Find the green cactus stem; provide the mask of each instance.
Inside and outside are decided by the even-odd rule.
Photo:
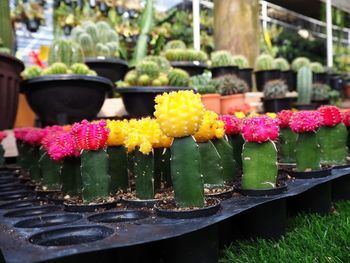
[[[5,156],[4,158],[5,151],[2,145],[0,143],[0,166],[4,165],[5,163]]]
[[[233,149],[233,155],[237,165],[239,169],[242,169],[242,150],[244,142],[244,139],[242,135],[240,134],[236,134],[238,135],[229,135],[228,138],[229,142],[231,145]]]
[[[221,158],[221,164],[223,168],[223,178],[226,184],[228,184],[232,182],[235,178],[237,173],[237,165],[233,155],[233,149],[229,142],[223,138],[219,139],[216,139],[212,141],[218,153]]]
[[[29,169],[31,165],[31,154],[30,152],[32,148],[33,147],[29,144],[24,142],[22,144],[21,150],[21,154],[20,158],[21,162],[21,167],[26,170],[30,170]]]
[[[18,154],[16,159],[16,163],[21,167],[23,168],[22,164],[23,148],[23,142],[19,140],[16,140],[16,145]]]
[[[40,155],[40,147],[38,146],[32,146],[28,153],[30,155],[29,160],[28,160],[30,164],[29,171],[32,181],[36,182],[40,182],[41,180],[41,174],[39,165]]]
[[[51,159],[47,152],[41,147],[40,150],[40,154],[41,156],[39,161],[39,165],[41,173],[42,179],[42,183],[47,189],[48,190],[60,190],[61,188],[61,183],[60,178],[61,174],[62,162]]]
[[[341,165],[346,163],[346,159],[348,151],[347,144],[347,136],[348,136],[346,127],[342,122],[333,127],[327,127],[323,126],[319,129],[317,134],[321,152],[321,163],[329,165]]]
[[[157,191],[161,189],[162,171],[162,164],[163,160],[162,157],[164,149],[165,148],[156,148],[153,150],[154,154],[154,185],[155,191]]]
[[[277,150],[274,142],[270,141],[267,141],[262,143],[252,142],[245,142],[242,153],[243,170],[242,183],[242,189],[268,189],[276,187],[277,177],[278,173],[277,158]]]
[[[123,146],[118,146],[114,147],[109,147],[107,148],[107,152],[109,156],[109,173],[111,177],[111,190],[110,188],[111,193],[114,193],[119,190],[123,190],[125,191],[128,187],[128,166],[127,149]]]
[[[96,151],[83,150],[81,154],[81,163],[82,189],[82,193],[84,202],[90,202],[99,198],[107,198],[109,195],[111,177],[108,173],[108,155],[105,150],[101,149]]]
[[[209,142],[204,142],[198,143],[200,154],[200,163],[201,173],[203,177],[204,186],[211,188],[222,187],[225,183],[223,177],[223,168],[221,165],[221,158],[215,147],[211,141],[207,141]]]
[[[175,195],[175,199],[178,207],[182,208],[187,207],[204,207],[204,190],[203,179],[200,170],[200,155],[199,148],[192,135],[180,138],[175,138],[171,146],[171,174]]]
[[[301,172],[313,170],[318,170],[321,168],[320,161],[321,157],[320,156],[320,147],[318,141],[317,134],[313,132],[302,133],[298,134],[296,144],[296,148],[295,148],[297,171]]]
[[[347,138],[347,146],[349,150],[350,148],[350,131],[348,127],[347,129],[347,133],[348,131]]]
[[[295,155],[295,151],[297,136],[297,134],[293,132],[290,128],[280,128],[279,142],[280,150],[280,161],[283,163],[295,163],[296,160]]]
[[[0,20],[1,24],[0,29],[0,34],[2,42],[4,47],[10,49],[8,50],[12,50],[13,44],[13,34],[11,22],[10,11],[10,5],[9,0],[3,0],[1,1],[0,2]]]
[[[146,155],[142,153],[138,150],[134,150],[134,155],[135,167],[134,167],[136,186],[136,194],[137,198],[145,200],[154,198],[155,191],[154,186],[154,180],[153,176],[154,172],[154,158],[153,153]]]
[[[63,160],[61,176],[62,186],[62,190],[63,194],[72,196],[76,196],[82,193],[82,181],[80,169],[81,164],[81,160],[80,157],[67,157]]]
[[[298,98],[297,103],[300,104],[310,104],[311,100],[312,92],[312,73],[311,69],[307,66],[304,66],[298,71],[297,76],[297,86]]]

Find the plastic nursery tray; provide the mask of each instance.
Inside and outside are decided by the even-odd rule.
[[[288,197],[296,196],[320,185],[349,174],[348,170],[336,169],[329,177],[300,180],[288,181],[288,190],[280,194],[271,196],[235,196],[221,202],[221,209],[216,214],[206,217],[190,219],[173,219],[158,217],[149,210],[131,209],[124,210],[116,208],[103,212],[77,213],[65,212],[62,205],[40,204],[33,196],[25,197],[19,197],[15,200],[5,201],[0,201],[0,241],[1,255],[4,262],[34,262],[50,260],[63,260],[71,262],[84,259],[105,261],[114,259],[118,262],[133,262],[133,256],[140,256],[146,262],[160,262],[160,257],[167,257],[161,262],[192,262],[200,262],[204,255],[209,258],[206,262],[217,262],[217,226],[242,214],[277,202],[281,203]],[[198,248],[192,245],[195,238],[199,238],[198,245],[202,252],[192,252]],[[158,257],[152,260],[143,255],[151,252],[153,257]],[[152,252],[150,247],[157,246],[157,250]],[[181,255],[188,257],[186,261],[182,261]],[[174,245],[177,249],[174,254]]]

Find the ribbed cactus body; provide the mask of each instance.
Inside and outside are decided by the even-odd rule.
[[[280,161],[284,163],[295,163],[296,159],[295,158],[295,151],[297,136],[297,134],[293,132],[290,128],[280,128],[279,142],[280,156]]]
[[[310,66],[310,60],[308,58],[304,57],[299,57],[295,59],[292,62],[291,66],[294,71],[297,72],[303,67],[305,66],[308,67]]]
[[[242,189],[267,189],[276,187],[277,177],[278,173],[277,158],[277,150],[275,144],[271,141],[267,141],[262,143],[250,142],[245,142],[243,147],[242,156],[243,169],[242,182]]]
[[[200,170],[200,155],[199,148],[192,135],[180,138],[175,138],[171,146],[171,174],[175,195],[176,204],[180,207],[204,207],[204,192],[203,179]]]
[[[1,0],[0,3],[0,24],[1,22],[0,31],[0,37],[3,43],[3,46],[11,50],[12,48],[13,43],[12,39],[13,37],[11,21],[10,14],[10,7],[9,0]]]
[[[216,51],[211,54],[212,67],[220,67],[229,66],[233,66],[235,65],[235,61],[232,56],[231,53],[225,50],[218,50],[220,51]]]
[[[96,56],[110,57],[111,55],[110,49],[104,44],[98,43],[96,46]]]
[[[249,63],[246,57],[242,55],[234,55],[233,57],[232,55],[234,65],[239,67],[239,69],[244,69],[249,67]]]
[[[211,141],[207,141],[209,142],[204,142],[198,143],[200,154],[200,163],[201,173],[203,177],[204,186],[209,188],[222,187],[225,183],[223,177],[223,168],[221,164],[221,158],[215,147]]]
[[[95,151],[83,150],[81,153],[81,165],[82,187],[82,193],[84,202],[89,202],[95,200],[99,198],[107,198],[109,195],[110,187],[110,183],[111,179],[108,173],[108,153],[104,150],[99,150]]]
[[[284,81],[278,79],[276,80],[272,80],[267,82],[264,86],[264,97],[268,99],[283,98],[285,98],[288,91],[288,87],[285,83]]]
[[[70,67],[70,71],[71,70],[73,74],[78,74],[85,75],[89,74],[90,71],[89,67],[84,64],[80,63],[76,63],[74,64]]]
[[[128,168],[127,149],[123,146],[117,146],[113,147],[108,147],[107,150],[109,157],[108,162],[109,160],[109,173],[111,177],[111,190],[110,188],[111,193],[114,193],[120,189],[125,190],[128,188]]]
[[[154,183],[154,177],[153,179],[154,171],[154,157],[152,153],[145,155],[138,150],[134,150],[134,159],[135,165],[134,170],[136,185],[136,197],[140,199],[153,199],[155,194]]]
[[[55,62],[57,63],[54,63],[49,67],[50,71],[49,69],[50,74],[67,74],[68,70],[68,66],[67,68],[66,64],[59,62]]]
[[[38,146],[32,146],[28,153],[30,155],[28,161],[30,166],[29,167],[29,173],[32,181],[36,182],[40,182],[41,180],[41,173],[39,165],[40,155],[40,147]]]
[[[40,76],[42,72],[42,69],[38,66],[33,66],[26,68],[21,74],[22,78],[25,79],[29,79],[31,78]]]
[[[262,54],[258,56],[255,62],[255,69],[260,71],[263,70],[269,70],[273,69],[274,61],[273,57],[267,54]]]
[[[39,166],[41,171],[42,183],[48,190],[60,190],[61,188],[61,179],[60,181],[61,174],[62,162],[60,161],[55,161],[51,159],[47,152],[43,149],[41,147],[40,152],[41,156],[39,162]]]
[[[175,69],[170,70],[169,74],[168,72],[169,85],[172,86],[187,87],[189,84],[190,78],[189,74],[185,71],[184,70],[175,68]]]
[[[156,63],[152,61],[142,61],[136,65],[136,71],[138,75],[139,76],[146,75],[153,79],[158,77],[160,71],[158,66],[157,63]]]
[[[321,163],[329,165],[341,165],[346,163],[346,158],[348,153],[347,142],[347,137],[348,135],[346,127],[342,122],[333,127],[321,126],[317,133],[320,146],[321,154]]]
[[[223,138],[219,139],[215,139],[212,141],[218,153],[221,158],[221,165],[223,169],[222,173],[223,179],[225,183],[230,183],[235,179],[237,172],[237,165],[233,155],[233,149],[229,142],[227,141]]]
[[[312,62],[310,65],[310,67],[313,73],[324,73],[325,71],[325,70],[322,64],[318,62]]]
[[[56,40],[50,47],[48,64],[51,65],[54,63],[58,62],[62,62],[63,63],[69,67],[73,64],[76,63],[83,63],[84,59],[83,52],[82,54],[82,49],[77,45],[71,41],[65,40]]]
[[[173,49],[186,49],[186,45],[183,41],[179,40],[174,40],[170,41],[166,44],[164,49],[166,50]]]
[[[5,151],[2,145],[0,143],[0,166],[4,165],[5,163],[5,155],[4,157]]]
[[[314,83],[312,86],[312,100],[316,101],[320,101],[327,100],[330,98],[330,94],[331,88],[327,84],[319,83]]]
[[[297,80],[298,104],[308,104],[311,102],[312,90],[312,73],[311,69],[307,66],[304,66],[298,71],[297,76]]]
[[[233,155],[236,162],[238,168],[241,169],[242,169],[242,150],[244,142],[244,139],[242,135],[240,134],[236,134],[238,135],[229,135],[228,138],[230,144],[231,144],[233,151]]]
[[[90,35],[84,32],[85,33],[81,33],[78,37],[77,40],[81,47],[83,51],[85,56],[87,57],[91,57],[95,55],[95,48],[94,43]]]
[[[62,187],[62,191],[64,195],[76,196],[80,194],[81,194],[82,190],[81,165],[81,161],[80,157],[66,157],[63,161],[62,166],[61,177]]]
[[[273,62],[274,64],[274,68],[282,71],[288,71],[290,68],[290,66],[287,60],[283,58],[276,58],[276,60],[275,58]]]
[[[154,177],[155,183],[154,181],[155,189],[156,191],[160,189],[161,187],[161,182],[163,181],[165,187],[169,187],[172,186],[171,176],[170,163],[170,159],[171,155],[170,153],[170,149],[166,148],[155,148],[154,151]]]
[[[320,148],[317,134],[313,132],[307,132],[303,133],[299,133],[297,137],[295,152],[296,159],[297,171],[301,172],[313,170],[318,170],[321,168],[320,163],[321,158],[320,155]]]
[[[30,144],[23,142],[21,148],[21,167],[26,170],[29,170],[30,166],[31,166],[32,158],[31,154],[32,148]]]

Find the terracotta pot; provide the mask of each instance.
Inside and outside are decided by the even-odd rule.
[[[200,96],[202,97],[201,98],[202,102],[207,110],[213,111],[217,113],[218,114],[220,114],[221,108],[220,96],[221,97],[219,94],[205,94]]]
[[[350,96],[350,84],[347,84],[345,87],[346,95],[349,99]]]
[[[229,114],[232,108],[236,107],[245,103],[245,95],[243,94],[235,94],[237,95],[221,96],[221,110],[221,114]]]

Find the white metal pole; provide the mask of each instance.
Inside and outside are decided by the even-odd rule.
[[[262,19],[263,31],[265,32],[267,29],[267,21],[268,17],[267,10],[267,2],[265,1],[261,1],[262,7]]]
[[[192,1],[193,15],[193,41],[194,49],[196,50],[200,50],[200,0],[194,0]]]
[[[332,66],[333,68],[333,43],[332,24],[332,5],[331,0],[326,0],[326,15],[327,33],[327,66],[331,68]]]

